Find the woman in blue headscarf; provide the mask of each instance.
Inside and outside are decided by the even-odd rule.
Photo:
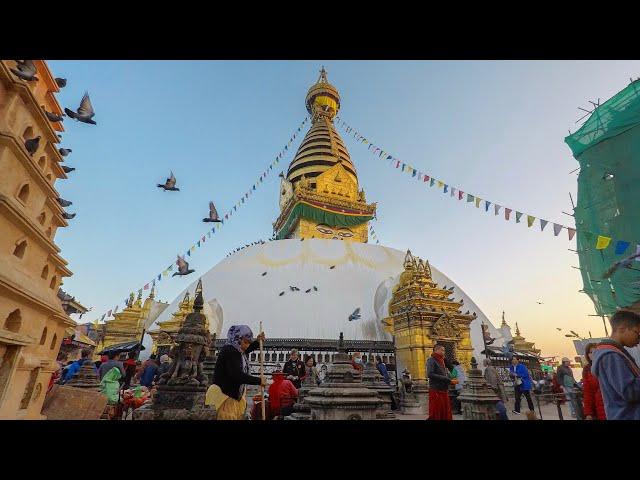
[[[246,325],[234,325],[229,329],[226,344],[220,349],[216,363],[213,383],[207,392],[205,404],[215,406],[218,420],[239,420],[243,419],[247,405],[246,398],[246,385],[259,385],[266,386],[266,381],[260,377],[255,377],[250,374],[248,354],[259,348],[259,340],[265,341],[263,332],[254,340],[252,330]]]

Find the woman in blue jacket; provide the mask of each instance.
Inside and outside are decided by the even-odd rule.
[[[519,415],[520,413],[521,398],[524,394],[530,411],[534,411],[534,407],[530,392],[532,385],[531,377],[527,368],[524,364],[519,363],[518,358],[514,355],[512,359],[512,365],[510,368],[510,375],[514,381],[515,401],[515,408],[512,412]]]

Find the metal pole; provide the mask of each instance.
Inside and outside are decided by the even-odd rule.
[[[260,347],[260,373],[261,381],[264,382],[264,353],[262,335],[263,331],[262,326],[262,321],[260,321],[260,339],[259,343]],[[262,399],[261,403],[262,421],[266,420],[266,410],[264,394],[264,387],[261,382],[260,390]]]
[[[607,337],[609,336],[606,324],[606,320],[604,319],[607,318],[603,315],[602,314],[603,323],[605,330],[605,331]]]

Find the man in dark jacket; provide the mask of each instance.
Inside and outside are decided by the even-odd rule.
[[[115,358],[119,355],[114,352],[108,353],[108,360],[102,363],[98,371],[100,380],[103,378],[106,373],[114,367],[117,367],[120,371],[123,378],[125,374],[124,368],[122,363]]]
[[[288,376],[286,378],[291,381],[297,389],[301,389],[301,378],[304,377],[306,371],[304,363],[299,359],[298,350],[296,349],[292,349],[290,354],[290,358],[285,364],[283,369],[283,373]]]
[[[218,420],[241,420],[244,416],[247,404],[245,397],[246,385],[259,385],[266,386],[265,377],[253,377],[250,373],[248,354],[259,348],[260,340],[264,341],[265,336],[262,332],[254,342],[252,330],[247,325],[235,325],[229,328],[227,342],[219,351],[215,367],[213,384],[207,392],[205,403],[216,407]]]
[[[436,345],[431,356],[426,363],[426,370],[429,383],[429,407],[428,420],[452,420],[451,406],[448,391],[451,380],[444,361],[444,356],[445,350],[443,345]]]
[[[602,342],[597,346],[593,355],[592,373],[597,377],[604,403],[607,420],[640,420],[640,369],[633,358],[625,348],[631,348],[637,346],[640,342],[640,315],[628,310],[619,310],[612,316],[610,321],[612,328],[611,339]]]

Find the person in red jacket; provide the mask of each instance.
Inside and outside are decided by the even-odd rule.
[[[594,343],[589,343],[585,349],[585,356],[588,362],[583,371],[582,375],[583,389],[583,401],[584,405],[583,410],[586,420],[606,420],[606,415],[602,396],[598,380],[591,372],[592,364],[592,355],[593,351],[597,345]]]
[[[284,373],[280,371],[277,371],[272,373],[273,383],[269,388],[269,404],[271,413],[274,417],[291,415],[293,412],[293,406],[298,396],[298,391],[290,380],[286,379]]]

